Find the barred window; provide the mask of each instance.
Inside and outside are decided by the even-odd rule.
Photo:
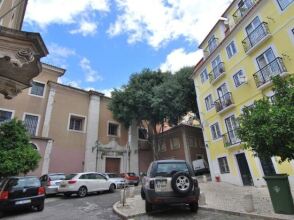
[[[3,110],[0,110],[0,124],[5,122],[11,119],[12,117],[12,112]]]
[[[83,131],[84,129],[84,122],[85,118],[71,115],[70,119],[70,123],[69,128],[71,130],[79,131]]]
[[[180,147],[180,143],[179,138],[175,137],[171,139],[171,149],[173,150],[181,148]]]
[[[139,139],[144,140],[145,140],[149,137],[147,136],[148,134],[147,129],[143,128],[138,128],[138,133]]]
[[[218,161],[221,175],[222,174],[227,173],[231,173],[230,172],[228,164],[227,159],[226,157],[220,157],[222,158],[218,158]]]
[[[32,115],[26,114],[24,120],[24,124],[27,130],[30,135],[35,136],[37,135],[37,128],[39,117],[35,115]]]
[[[32,84],[31,90],[30,94],[38,96],[43,96],[44,92],[45,84],[33,81]]]
[[[119,125],[114,123],[109,123],[108,126],[108,135],[114,136],[118,136],[118,131]]]

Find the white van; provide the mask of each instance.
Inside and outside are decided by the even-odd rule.
[[[203,159],[198,159],[193,161],[192,162],[193,168],[196,175],[199,174],[199,175],[207,173],[209,173],[209,167],[207,162]]]

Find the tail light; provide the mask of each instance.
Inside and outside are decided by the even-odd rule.
[[[8,198],[8,194],[9,196],[8,191],[3,191],[1,192],[0,193],[0,200],[7,200]]]
[[[155,187],[155,181],[154,180],[150,180],[149,185],[150,189],[154,189]]]
[[[74,184],[78,181],[74,180],[70,180],[69,179],[68,184]]]
[[[39,187],[38,190],[38,195],[44,195],[45,193],[45,188],[43,187]]]

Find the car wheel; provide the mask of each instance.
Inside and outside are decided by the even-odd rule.
[[[64,195],[63,193],[64,197],[70,197],[71,195],[71,193],[64,193]]]
[[[43,211],[44,209],[44,201],[43,203],[37,206],[36,205],[36,210],[39,211]]]
[[[181,195],[185,195],[189,193],[192,190],[193,186],[193,182],[191,177],[188,173],[184,172],[176,172],[173,176],[171,181],[171,185],[174,192]]]
[[[199,205],[198,207],[198,202],[194,202],[196,203],[190,203],[189,205],[191,212],[193,212],[197,213],[198,209]]]
[[[79,195],[77,196],[81,198],[86,196],[87,194],[87,188],[85,186],[81,186],[83,187],[80,187],[77,194]]]
[[[145,193],[142,186],[141,191],[141,197],[144,201],[146,197],[145,195]]]
[[[137,186],[140,184],[138,183],[133,184],[136,186]]]
[[[146,213],[148,213],[152,212],[153,208],[153,207],[152,203],[149,203],[146,199],[145,201],[145,207]]]
[[[113,193],[115,190],[115,184],[111,184],[108,191],[111,193]]]

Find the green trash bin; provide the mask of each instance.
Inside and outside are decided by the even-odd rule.
[[[280,174],[282,175],[269,176],[265,176],[264,179],[266,180],[268,188],[272,203],[275,213],[284,214],[294,214],[294,207],[293,200],[287,175],[285,174]]]

